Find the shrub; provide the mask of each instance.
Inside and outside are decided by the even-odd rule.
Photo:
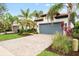
[[[27,29],[27,31],[25,32],[37,34],[37,30],[35,29]]]
[[[23,33],[19,35],[21,35],[25,36],[32,35],[34,33],[23,32]]]
[[[72,34],[73,38],[75,38],[79,39],[79,33],[78,33],[74,31]]]
[[[76,21],[74,28],[73,29],[72,36],[75,38],[79,39],[79,20],[77,23]]]
[[[24,32],[26,32],[26,30],[22,29],[18,29],[18,32],[16,33],[21,34]]]
[[[72,47],[71,41],[70,38],[69,38],[66,36],[62,35],[59,33],[57,33],[54,38],[53,45],[52,43],[52,48],[58,51],[58,52],[62,52],[64,54],[70,53],[68,52],[71,51]]]
[[[23,36],[28,35],[37,34],[37,30],[35,29],[30,29],[24,30],[20,29],[19,31],[18,29],[18,34],[23,35]]]
[[[24,36],[28,35],[37,34],[37,30],[35,29],[29,29],[25,30],[23,29],[19,29],[18,32],[19,35],[23,35]]]

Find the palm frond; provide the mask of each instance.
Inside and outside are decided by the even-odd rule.
[[[63,8],[63,4],[61,3],[53,5],[52,5],[49,10],[48,13],[48,17],[52,20],[54,15],[55,15]]]
[[[77,13],[76,12],[72,12],[70,17],[70,21],[74,24],[75,24],[75,18],[77,15]]]
[[[26,15],[25,11],[21,9],[21,12],[24,17]]]

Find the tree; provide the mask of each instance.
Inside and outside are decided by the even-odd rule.
[[[9,25],[8,26],[7,30],[12,30],[12,26],[15,20],[16,21],[17,21],[16,16],[12,16],[10,13],[7,13],[3,15],[3,20],[4,24],[7,24],[5,26]]]
[[[10,13],[6,13],[5,16],[5,18],[7,21],[8,19],[10,23],[13,24],[13,22],[16,20],[14,15],[13,17]]]
[[[4,24],[4,32],[9,31],[13,30],[12,29],[12,26],[15,20],[16,21],[17,21],[17,17],[16,16],[12,16],[10,13],[6,13],[1,16],[2,21],[1,19],[3,26]]]
[[[35,22],[30,19],[25,20],[27,19],[23,20],[21,20],[20,23],[22,27],[23,30],[25,25],[26,29],[32,29],[33,27],[33,29],[37,26]]]
[[[1,26],[0,27],[0,32],[3,32],[4,26],[1,20],[0,23]]]
[[[75,6],[72,3],[63,4],[63,3],[56,4],[50,7],[49,11],[48,11],[48,16],[51,20],[55,20],[53,19],[55,15],[57,14],[59,11],[62,10],[64,6],[67,7],[67,12],[68,12],[68,20],[69,20],[68,24],[69,23],[69,25],[68,26],[70,26],[70,21],[74,24],[74,20],[76,15],[76,12],[73,10],[74,8],[73,7]],[[76,7],[77,9],[79,7],[79,4],[75,4]],[[72,16],[73,16],[73,17]],[[73,18],[73,19],[72,19]]]
[[[28,27],[30,30],[31,27],[35,27],[36,23],[35,25],[35,22],[32,21],[31,18],[30,10],[29,9],[25,10],[27,11],[21,10],[22,15],[19,15],[19,17],[23,17],[19,22],[23,30],[24,30],[24,28],[25,26],[27,30]]]
[[[2,3],[0,3],[0,16],[4,14],[5,11],[7,11],[6,4]]]
[[[36,23],[30,19],[23,21],[27,24],[24,25],[30,29],[34,28],[33,29],[36,27]]]
[[[48,16],[47,14],[48,18],[50,18],[52,20],[54,20],[54,16],[58,13],[59,13],[59,11],[63,8],[63,4],[61,2],[60,4],[56,4],[50,7],[49,11],[48,12]]]
[[[75,24],[72,34],[73,37],[79,39],[79,21],[77,22],[75,22]]]
[[[75,17],[78,15],[74,12],[71,13],[71,18],[70,18],[72,23],[73,23],[74,26],[75,24]]]
[[[4,21],[3,22],[4,27],[3,30],[6,35],[7,29],[8,31],[11,30],[11,24],[8,20],[6,20]]]
[[[36,19],[40,17],[41,14],[42,16],[43,12],[44,11],[40,11],[34,10],[31,14],[31,16],[34,16],[35,18]]]
[[[23,17],[25,19],[32,17],[30,15],[30,10],[28,9],[26,10],[21,10],[21,14],[23,15],[19,15],[19,17]]]
[[[0,21],[0,26],[1,24],[0,28],[0,32],[5,32],[6,34],[6,30],[8,30],[10,26],[10,23],[6,20],[4,21]]]
[[[0,26],[1,24],[0,28],[0,32],[2,32],[6,30],[7,26],[3,25],[6,23],[8,22],[5,22],[4,24],[4,19],[5,19],[4,15],[7,10],[6,5],[7,4],[1,3],[0,4]],[[6,28],[5,29],[5,27],[6,27]]]
[[[22,28],[23,31],[24,29],[24,25],[26,25],[25,21],[29,18],[30,18],[30,10],[28,9],[26,10],[21,10],[21,15],[18,16],[21,17],[22,17],[20,21],[18,21],[20,24]],[[27,28],[27,27],[26,26],[26,28]]]

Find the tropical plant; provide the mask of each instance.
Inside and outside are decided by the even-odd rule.
[[[26,29],[31,29],[36,27],[37,26],[35,22],[29,19],[25,20],[22,20],[22,25],[26,27]]]
[[[75,38],[79,39],[79,20],[77,23],[76,21],[74,28],[73,29],[72,36]]]
[[[40,11],[34,10],[31,14],[31,16],[34,16],[35,18],[36,19],[40,17],[41,14],[42,16],[43,12],[44,11]]]
[[[21,20],[18,20],[18,21],[20,24],[23,32],[24,29],[24,26],[28,25],[27,24],[26,22],[28,21],[26,20],[30,18],[30,10],[28,9],[26,10],[21,10],[21,15],[18,16],[21,17]],[[27,28],[27,27],[26,26],[26,28]]]
[[[13,24],[13,23],[16,19],[17,21],[16,16],[12,16],[10,13],[6,13],[5,16],[7,21],[8,19],[10,23]]]
[[[19,21],[19,23],[21,24],[23,31],[24,29],[24,25],[26,28],[25,29],[29,28],[30,29],[35,27],[36,25],[36,23],[35,22],[31,20],[31,16],[30,11],[29,9],[25,10],[27,11],[21,10],[22,15],[19,15],[19,17],[23,17],[22,20]]]
[[[3,32],[4,26],[1,20],[0,23],[1,26],[0,27],[0,32]]]
[[[30,29],[35,29],[35,28],[37,25],[35,22],[29,19],[27,20],[25,20],[26,26],[27,27]]]
[[[21,15],[18,16],[24,18],[22,19],[27,19],[31,17],[30,14],[30,10],[29,9],[25,10],[22,10],[21,8]]]
[[[5,20],[3,21],[4,27],[5,32],[7,30],[12,30],[10,29],[11,27],[11,23],[7,20]]]
[[[69,38],[66,36],[62,35],[59,33],[57,33],[54,38],[52,46],[53,49],[57,50],[57,51],[62,53],[65,54],[70,53],[68,52],[72,51],[72,46],[70,38]]]
[[[12,30],[12,26],[15,20],[16,21],[19,19],[15,16],[13,16],[9,13],[6,13],[1,16],[1,20],[3,27],[2,28],[5,33],[8,31],[11,31]]]
[[[18,18],[15,16],[13,16],[9,13],[7,13],[3,15],[3,19],[2,17],[5,27],[7,27],[6,31],[7,30],[12,30],[12,26],[15,20],[16,22]]]
[[[48,18],[50,18],[52,20],[54,20],[54,16],[59,13],[59,11],[63,8],[63,4],[61,2],[60,4],[56,4],[50,7],[49,11],[48,12],[48,16],[47,14]]]
[[[6,4],[2,3],[0,3],[0,16],[2,16],[3,15],[6,10],[7,12]]]
[[[59,4],[54,4],[53,6],[50,7],[49,11],[48,11],[48,16],[51,20],[55,20],[53,19],[56,14],[59,13],[59,11],[61,11],[63,9],[63,7],[67,7],[67,12],[68,12],[68,20],[69,20],[68,24],[69,23],[69,25],[68,26],[70,26],[70,21],[74,24],[74,21],[75,21],[76,12],[75,12],[76,10],[79,7],[79,4],[73,4],[73,3],[66,3],[67,4],[59,3]],[[76,6],[76,8],[74,9],[74,6]],[[73,10],[74,9],[74,10]]]
[[[9,30],[10,24],[7,20],[3,21],[0,21],[0,26],[1,24],[0,28],[0,32],[5,32],[6,34],[6,30]]]

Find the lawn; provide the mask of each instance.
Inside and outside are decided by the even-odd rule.
[[[23,37],[21,35],[15,34],[0,34],[0,41],[13,39]]]
[[[45,50],[43,52],[37,55],[38,56],[58,56],[58,54],[56,54],[56,53]]]

